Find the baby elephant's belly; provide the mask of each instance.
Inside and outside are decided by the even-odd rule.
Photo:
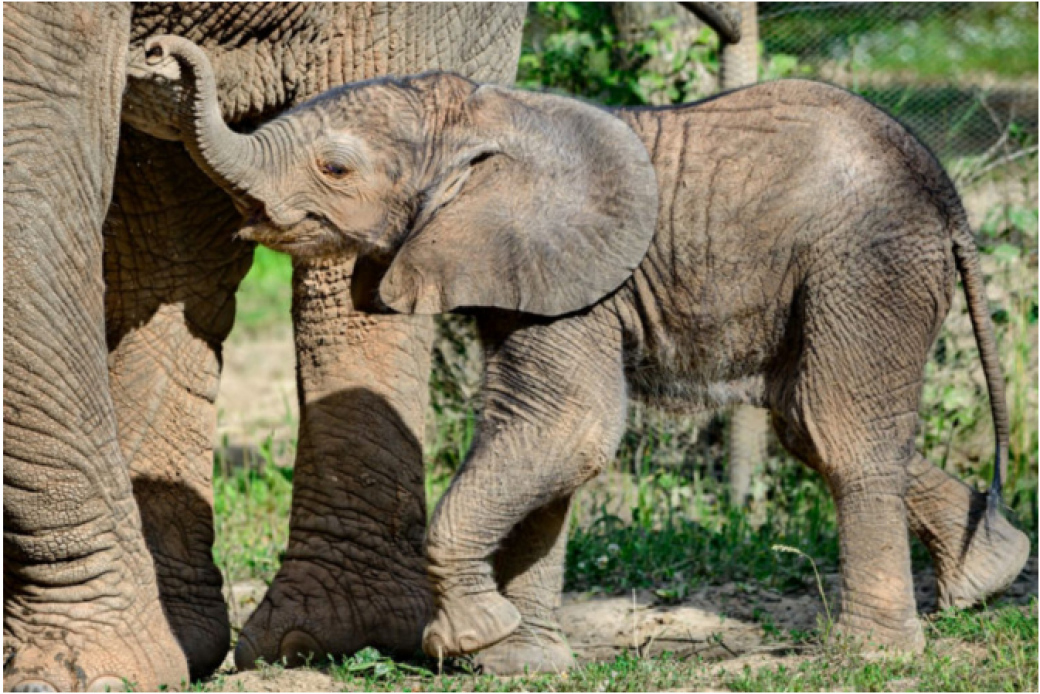
[[[626,356],[626,372],[632,396],[669,409],[714,409],[733,404],[748,404],[767,407],[767,384],[771,374],[781,371],[796,355],[790,330],[792,312],[797,310],[797,291],[777,281],[769,295],[747,292],[747,286],[732,286],[721,278],[712,278],[711,284],[715,291],[684,300],[677,291],[668,302],[659,302],[657,311],[640,310],[636,338]]]

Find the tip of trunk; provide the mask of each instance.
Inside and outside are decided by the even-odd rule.
[[[181,70],[181,77],[188,102],[182,131],[185,135],[184,143],[196,164],[225,190],[235,196],[250,198],[250,189],[254,187],[258,168],[260,148],[254,136],[241,135],[231,130],[224,121],[219,104],[214,72],[208,57],[202,48],[186,38],[170,35],[161,35],[147,38],[144,43],[147,63],[155,65],[168,58],[176,60]]]

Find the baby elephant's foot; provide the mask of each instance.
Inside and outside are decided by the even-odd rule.
[[[503,640],[476,655],[475,661],[486,673],[504,676],[521,674],[550,673],[562,673],[574,666],[575,662],[571,649],[557,626],[534,626],[525,622],[512,634]]]
[[[443,657],[463,655],[484,649],[497,643],[513,633],[521,623],[521,617],[516,607],[495,590],[460,597],[442,600],[434,618],[427,626],[423,635],[423,650],[431,657]]]
[[[1031,547],[1029,538],[998,513],[987,518],[982,518],[966,550],[961,549],[937,564],[938,605],[940,609],[951,607],[971,607],[999,594],[1009,587],[1015,580],[1028,560]]]

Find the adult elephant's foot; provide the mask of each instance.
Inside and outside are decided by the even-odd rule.
[[[180,647],[168,627],[159,603],[155,599],[148,608],[137,614],[117,613],[89,614],[97,605],[87,602],[76,608],[83,617],[66,623],[58,616],[69,612],[68,605],[34,605],[34,612],[28,614],[17,608],[5,614],[4,649],[5,660],[3,682],[6,691],[156,691],[161,687],[172,690],[186,689],[189,681],[188,669]],[[101,601],[108,601],[113,596],[105,596]]]
[[[215,592],[212,583],[195,585],[197,589],[171,595],[163,591],[162,600],[170,626],[187,660],[192,681],[207,677],[219,668],[230,648],[231,634],[227,608],[222,596],[218,574]],[[169,583],[170,575],[160,575],[160,584]]]
[[[939,607],[969,607],[980,603],[1000,593],[1011,585],[1027,562],[1031,549],[1029,538],[1014,526],[997,511],[987,510],[987,497],[933,465],[918,454],[910,464],[907,494],[908,521],[912,530],[928,548],[935,566]]]
[[[479,651],[500,642],[515,631],[521,623],[521,616],[517,608],[496,590],[471,594],[467,593],[442,598],[435,617],[427,626],[423,635],[423,649],[430,657],[442,657],[462,655]]]
[[[196,680],[209,676],[220,666],[229,651],[231,634],[227,608],[222,592],[222,577],[213,560],[212,549],[213,542],[212,507],[210,499],[185,484],[174,486],[164,479],[162,483],[152,483],[149,478],[140,477],[134,480],[134,493],[140,507],[146,542],[154,561],[160,598],[169,624],[187,659],[191,679]],[[187,478],[193,470],[184,465],[182,475]],[[207,475],[203,482],[207,485],[211,484]]]
[[[514,633],[496,644],[478,653],[474,660],[487,673],[503,676],[540,673],[563,673],[575,665],[574,656],[559,627],[555,624],[535,625],[524,622]]]
[[[365,647],[372,646],[385,653],[409,656],[419,653],[423,627],[432,611],[432,600],[423,576],[417,575],[410,581],[402,575],[375,572],[370,576],[359,575],[314,562],[286,560],[261,604],[242,630],[235,651],[235,664],[239,670],[254,669],[259,661],[270,663],[282,662],[291,667],[348,656]]]

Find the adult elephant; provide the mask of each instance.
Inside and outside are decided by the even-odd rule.
[[[147,690],[211,673],[227,652],[229,629],[219,573],[212,561],[212,445],[222,344],[232,326],[235,290],[251,263],[253,245],[232,238],[242,220],[231,200],[194,165],[179,140],[178,71],[172,62],[159,71],[144,68],[143,40],[154,34],[176,33],[201,44],[215,67],[223,118],[243,130],[342,82],[437,68],[453,70],[482,81],[511,82],[519,52],[522,4],[135,4],[61,5],[8,3],[4,7],[4,571],[4,687],[23,690],[119,689],[126,679]],[[289,545],[282,568],[263,603],[242,633],[236,659],[241,667],[305,653],[343,654],[369,644],[391,650],[415,649],[432,608],[420,549],[426,520],[420,445],[432,329],[428,319],[359,316],[347,293],[352,261],[295,265],[293,310],[302,414]]]

